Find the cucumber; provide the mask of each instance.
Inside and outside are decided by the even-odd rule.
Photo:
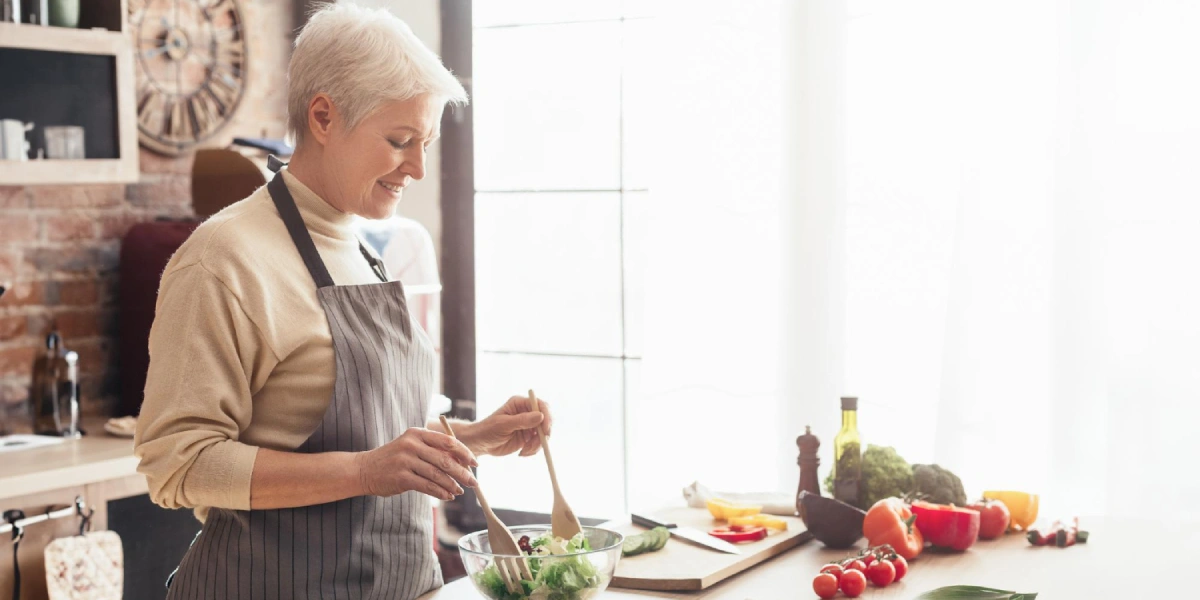
[[[646,533],[627,536],[622,543],[622,555],[627,557],[631,556],[635,556],[646,551],[652,542],[648,538]]]
[[[653,546],[649,551],[654,551],[661,550],[666,544],[670,538],[670,532],[666,528],[660,527],[656,527],[648,533],[654,534],[656,538]]]
[[[670,532],[666,529],[659,526],[654,529],[637,534],[627,536],[622,543],[622,555],[626,557],[635,556],[644,553],[656,551],[662,549],[666,544],[670,537]]]

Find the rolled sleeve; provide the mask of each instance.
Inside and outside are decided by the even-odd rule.
[[[233,292],[201,263],[173,270],[163,277],[149,341],[150,360],[144,399],[135,437],[135,453],[140,460],[138,471],[146,476],[152,501],[166,508],[214,507],[241,510],[250,509],[251,478],[258,448],[238,441],[254,415],[251,384],[257,374],[268,373],[279,362]]]

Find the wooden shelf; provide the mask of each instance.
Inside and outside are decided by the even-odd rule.
[[[130,51],[130,45],[123,33],[100,29],[85,30],[60,27],[8,23],[0,22],[0,47],[85,54],[116,55]]]
[[[91,183],[135,183],[140,178],[136,150],[131,160],[119,159],[45,160],[30,160],[26,161],[0,160],[0,185],[86,184]]]
[[[22,161],[0,160],[0,185],[32,185],[136,182],[139,177],[139,163],[133,45],[126,33],[102,29],[78,29],[24,24],[0,23],[0,52],[27,51],[88,55],[111,56],[115,67],[114,98],[115,113],[110,117],[116,124],[116,158],[104,158],[73,160],[36,160]],[[22,90],[9,87],[4,94],[20,94]],[[37,126],[46,125],[33,119]]]

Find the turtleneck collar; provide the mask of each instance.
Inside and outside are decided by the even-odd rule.
[[[352,214],[341,211],[327,202],[305,185],[286,168],[280,170],[285,183],[304,219],[306,225],[310,232],[344,241],[353,241],[357,239],[352,226],[355,218]]]

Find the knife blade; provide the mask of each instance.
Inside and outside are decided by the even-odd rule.
[[[741,551],[732,544],[703,532],[689,527],[682,527],[675,524],[662,521],[649,516],[636,514],[631,515],[632,523],[652,528],[659,526],[664,527],[673,535],[705,547],[722,552],[739,555]]]

